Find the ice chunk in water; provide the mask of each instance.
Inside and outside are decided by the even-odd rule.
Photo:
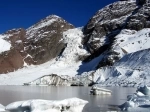
[[[133,111],[137,112],[138,111],[144,112],[148,112],[149,109],[150,111],[150,88],[146,86],[140,86],[142,87],[138,87],[136,93],[135,93],[132,95],[128,95],[127,97],[127,101],[123,104],[119,106],[121,109],[121,110],[125,110],[133,112]]]
[[[40,100],[35,100],[21,101],[12,103],[6,106],[6,110],[12,111],[27,112],[82,112],[83,108],[88,102],[77,98],[69,98],[71,99],[67,99],[60,101],[56,101]]]
[[[143,86],[141,86],[137,88],[137,92],[140,92],[144,94],[145,95],[150,95],[150,87],[149,87],[145,85]]]
[[[0,111],[5,111],[5,107],[4,106],[0,104]]]

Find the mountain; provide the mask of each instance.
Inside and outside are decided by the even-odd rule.
[[[112,46],[113,43],[115,39],[114,37],[120,33],[123,29],[135,30],[138,31],[144,28],[148,28],[150,27],[149,18],[149,7],[148,3],[143,4],[143,1],[142,3],[135,0],[127,0],[125,1],[119,1],[109,5],[98,11],[90,20],[84,28],[84,34],[85,36],[84,43],[92,54],[93,54],[92,57],[98,56]],[[112,64],[109,61],[105,64],[101,62],[103,64],[100,66],[104,66],[108,64]],[[106,61],[107,61],[107,59],[103,60]]]
[[[102,86],[137,86],[144,83],[150,84],[149,75],[149,68],[150,30],[150,0],[121,0],[114,3],[110,4],[103,8],[98,11],[88,22],[84,27],[76,28],[72,25],[61,18],[55,15],[51,15],[40,21],[27,29],[14,29],[0,35],[1,48],[0,51],[0,84],[5,85],[5,84],[12,85],[20,85],[24,84],[28,85],[33,84],[38,85],[42,84],[51,85],[76,85],[99,84]]]
[[[78,74],[78,72],[79,66],[83,63],[80,60],[82,56],[86,56],[90,54],[85,50],[85,49],[81,43],[84,36],[83,35],[82,28],[73,28],[75,29],[70,29],[63,32],[62,35],[61,40],[60,40],[56,43],[51,43],[54,47],[56,44],[56,48],[53,49],[53,47],[49,49],[50,51],[53,50],[55,51],[61,41],[65,46],[65,47],[59,54],[59,55],[53,58],[48,60],[47,62],[40,64],[34,64],[34,63],[30,65],[27,63],[25,63],[24,67],[13,72],[5,73],[0,75],[0,84],[5,85],[7,84],[10,85],[34,84],[38,85],[40,84],[57,85],[61,84],[62,85],[67,84],[67,85],[72,84],[72,82],[76,74]],[[27,56],[32,56],[28,54],[27,54]],[[68,83],[64,83],[67,82],[67,81],[69,80],[69,82]],[[45,54],[41,55],[42,56]]]
[[[36,65],[44,63],[51,59],[52,59],[59,55],[65,47],[65,44],[61,41],[63,33],[63,31],[65,31],[69,29],[74,28],[74,26],[70,24],[61,18],[55,15],[50,15],[52,16],[49,16],[32,26],[27,29],[26,30],[21,28],[19,29],[15,29],[8,31],[0,36],[3,42],[1,45],[2,45],[2,51],[0,57],[0,73],[4,73],[11,72],[20,68],[22,68],[27,65],[32,65],[30,64]]]
[[[149,78],[149,68],[148,64],[149,60],[148,52],[150,47],[149,43],[150,31],[150,7],[149,0],[126,0],[124,1],[119,1],[109,5],[102,9],[97,12],[90,20],[85,27],[84,30],[85,37],[84,44],[90,52],[92,54],[84,61],[89,61],[96,57],[103,56],[102,60],[98,64],[96,72],[94,74],[94,82],[102,85],[109,86],[136,86],[145,82],[148,84],[150,83]]]

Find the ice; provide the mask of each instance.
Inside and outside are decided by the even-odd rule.
[[[144,94],[145,95],[149,95],[150,97],[150,87],[149,87],[145,85],[143,86],[138,87],[137,92],[140,92]]]
[[[0,105],[0,111],[5,111],[5,107],[1,104]]]
[[[146,84],[145,86],[142,86],[137,88],[137,92],[132,95],[128,95],[127,97],[127,101],[123,104],[119,106],[121,109],[122,110],[128,111],[131,112],[129,111],[134,112],[132,111],[137,112],[141,112],[139,111],[144,112],[148,112],[149,109],[150,111],[150,94],[146,94],[149,93],[146,91],[150,90],[148,86],[147,88]]]
[[[91,88],[91,92],[90,90],[91,94],[96,95],[111,95],[112,91],[110,90],[99,87],[99,85],[95,85]]]
[[[15,102],[10,104],[6,106],[6,110],[11,111],[11,110],[15,110],[21,112],[26,112],[24,111],[33,112],[82,112],[83,108],[88,102],[77,98],[69,98],[71,99],[67,99],[60,101],[56,101],[40,100],[35,100],[21,101]]]
[[[144,96],[144,94],[138,91],[136,94],[138,95],[136,96]]]

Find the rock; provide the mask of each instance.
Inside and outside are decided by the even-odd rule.
[[[32,26],[27,29],[26,30],[22,28],[18,29],[13,29],[8,31],[3,34],[0,35],[1,36],[8,42],[11,44],[11,49],[0,54],[0,73],[5,73],[14,71],[25,66],[33,64],[36,65],[44,63],[58,56],[62,51],[65,47],[67,45],[61,41],[63,36],[63,32],[74,27],[74,26],[70,24],[60,17],[59,17],[55,15],[50,15],[52,16],[49,16]]]
[[[60,54],[65,47],[65,45],[62,40],[61,42],[63,36],[63,32],[74,27],[70,24],[61,18],[55,15],[50,15],[52,16],[49,16],[32,26],[26,30],[26,36],[27,40],[25,44],[26,48],[26,52],[28,52],[31,56],[35,63],[36,64],[40,64],[48,61],[49,60],[54,58]]]
[[[88,61],[98,56],[103,53],[105,53],[105,55],[101,62],[100,61],[99,67],[107,66],[108,65],[110,66],[119,59],[121,57],[115,54],[114,56],[114,52],[111,52],[112,48],[113,43],[114,45],[115,39],[114,37],[119,34],[122,30],[126,29],[139,31],[140,30],[144,28],[150,28],[150,20],[149,22],[150,14],[150,4],[145,0],[137,0],[139,1],[133,0],[122,0],[109,5],[108,5],[97,12],[89,21],[84,28],[84,33],[85,37],[84,38],[83,43],[87,48],[90,51],[91,55],[84,60]],[[143,6],[139,6],[139,4],[141,5]]]
[[[134,2],[120,1],[121,2],[116,2],[107,6],[104,8],[100,10],[92,17],[84,28],[85,40],[85,45],[86,43],[88,47],[91,47],[88,49],[92,49],[89,51],[96,51],[101,47],[106,44],[110,44],[109,43],[110,40],[106,41],[108,33],[109,34],[114,32],[112,31],[119,30],[123,27],[123,26],[129,14],[130,15],[136,8],[136,3]],[[119,9],[121,8],[122,10]],[[96,45],[96,49],[95,47]]]

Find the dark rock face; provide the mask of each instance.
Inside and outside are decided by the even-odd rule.
[[[91,52],[92,53],[97,51],[102,46],[110,43],[110,39],[106,38],[109,36],[111,36],[110,33],[111,35],[113,31],[121,30],[125,23],[128,17],[136,8],[137,7],[135,2],[131,3],[131,2],[124,1],[120,2],[122,1],[111,4],[100,10],[93,16],[87,24],[84,29],[85,38],[85,42],[84,42],[88,47],[88,48]]]
[[[74,28],[73,25],[70,24],[66,22],[66,21],[59,17],[54,15],[51,15],[42,20],[36,24],[27,29],[28,30],[22,29],[15,29],[8,31],[2,35],[7,35],[7,38],[4,39],[9,42],[11,45],[11,49],[8,51],[2,52],[0,55],[0,73],[4,73],[11,72],[20,68],[24,67],[24,64],[29,64],[27,65],[34,64],[40,64],[46,62],[51,59],[57,57],[61,52],[63,48],[64,50],[65,44],[62,42],[63,32],[69,29]]]
[[[84,33],[85,37],[83,41],[84,45],[87,46],[88,49],[91,53],[91,57],[93,57],[93,58],[105,52],[107,56],[101,61],[99,67],[105,66],[107,65],[111,65],[115,62],[113,61],[108,59],[109,55],[113,55],[109,52],[111,49],[111,47],[114,41],[114,37],[118,34],[119,34],[121,30],[125,29],[136,30],[140,30],[144,28],[150,28],[150,5],[149,1],[143,0],[131,1],[133,0],[122,0],[111,4],[100,10],[92,17],[84,28]],[[115,53],[115,59],[118,60],[119,58]]]

